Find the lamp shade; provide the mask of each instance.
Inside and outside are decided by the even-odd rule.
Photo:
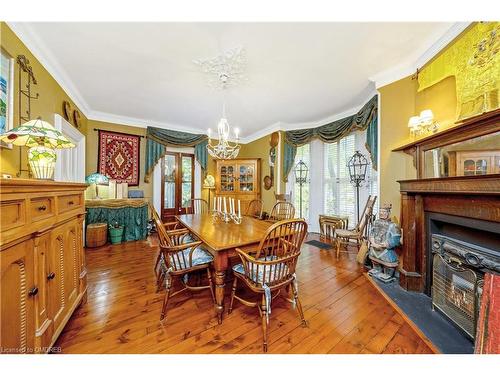
[[[421,121],[425,123],[429,123],[433,121],[434,117],[432,110],[429,109],[421,111],[420,116],[420,121]]]
[[[408,127],[411,128],[417,128],[420,124],[420,117],[418,116],[413,116],[409,118]]]
[[[94,173],[92,174],[87,176],[85,180],[87,184],[106,185],[109,183],[109,178],[104,175],[98,173]]]
[[[40,119],[31,120],[23,124],[4,133],[0,136],[0,140],[4,142],[19,146],[35,147],[42,146],[49,148],[56,149],[71,148],[76,146],[66,138],[60,131],[56,129],[49,123]]]
[[[204,188],[211,188],[215,187],[215,179],[212,175],[208,174],[205,179],[204,182]]]

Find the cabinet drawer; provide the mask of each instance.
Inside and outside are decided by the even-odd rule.
[[[64,212],[76,209],[82,206],[83,204],[82,195],[80,194],[74,194],[70,195],[58,196],[58,202],[59,212]]]
[[[2,232],[9,230],[9,229],[24,225],[26,222],[26,212],[25,199],[20,199],[22,200],[5,201],[1,203],[0,227]]]
[[[45,197],[43,198],[35,198],[31,199],[30,204],[30,213],[32,221],[36,221],[50,217],[55,214],[54,203],[54,197]]]

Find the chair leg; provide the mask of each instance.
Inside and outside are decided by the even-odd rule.
[[[264,294],[262,297],[261,309],[262,315],[261,313],[263,336],[263,351],[267,353],[268,343],[268,316],[269,312],[267,310],[266,299]]]
[[[214,288],[212,278],[212,276],[209,268],[207,268],[207,276],[210,288],[210,292],[211,292],[212,299],[215,305],[215,299]]]
[[[160,321],[164,321],[162,320],[166,319],[166,315],[168,302],[170,296],[171,290],[171,284],[169,281],[167,284],[164,300],[163,303],[162,311],[160,319]]]
[[[231,295],[230,304],[228,309],[228,313],[229,315],[232,311],[234,299],[236,291],[237,285],[237,277],[234,277],[234,278]]]
[[[295,287],[294,283],[292,283],[291,286],[293,292],[293,296],[298,313],[301,320],[302,324],[303,327],[307,327],[307,322],[305,319],[303,311],[299,298],[298,294],[298,290]]]
[[[338,236],[336,239],[336,257],[338,260],[340,253],[341,240]]]
[[[162,286],[165,279],[165,272],[161,271],[157,278],[157,286],[156,293],[158,293],[161,289]]]
[[[158,267],[160,262],[161,256],[161,251],[159,251],[156,261],[154,268],[154,271],[157,276],[158,276]]]

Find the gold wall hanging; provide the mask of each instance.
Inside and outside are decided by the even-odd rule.
[[[500,70],[500,22],[480,22],[475,24],[470,28],[425,67],[420,70],[418,76],[419,92],[424,90],[450,76],[454,76],[456,81],[457,109],[457,118],[460,120],[499,108]]]

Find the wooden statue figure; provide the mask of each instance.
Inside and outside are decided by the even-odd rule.
[[[385,282],[389,282],[394,280],[398,263],[398,257],[395,248],[401,244],[401,230],[399,226],[390,219],[392,204],[384,204],[379,210],[379,217],[373,224],[369,234],[369,258],[372,262],[373,267],[369,272],[370,275],[379,279]]]

